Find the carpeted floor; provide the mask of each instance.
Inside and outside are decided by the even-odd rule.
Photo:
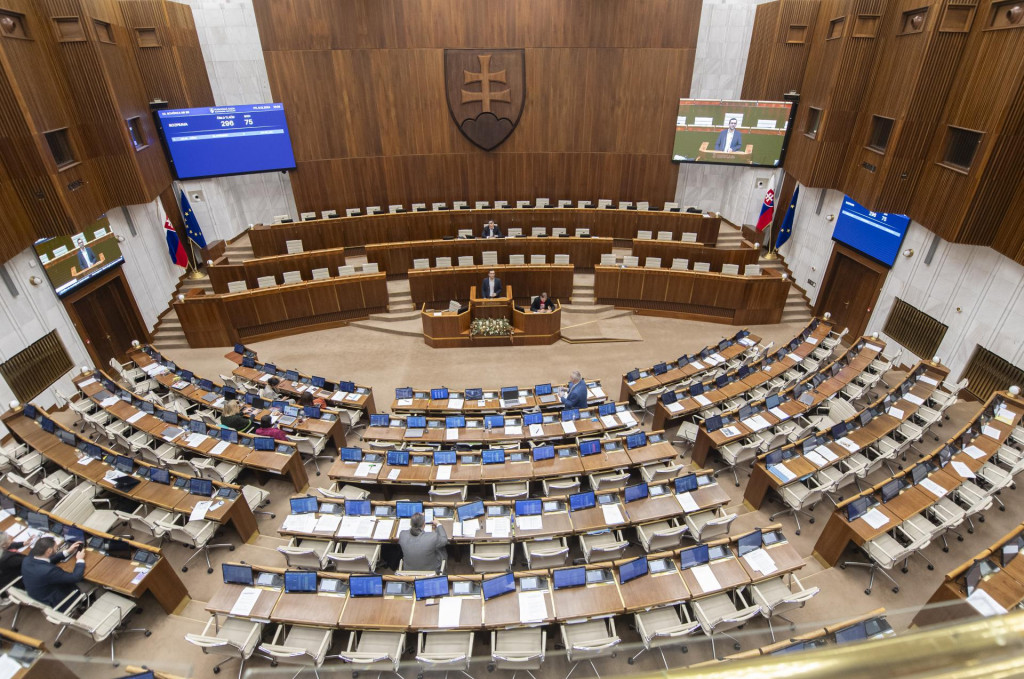
[[[351,327],[253,344],[263,360],[336,379],[343,378],[373,386],[378,409],[388,408],[395,386],[491,387],[565,381],[570,371],[579,368],[588,379],[600,379],[609,396],[618,396],[622,373],[634,367],[644,367],[694,351],[737,330],[729,326],[636,316],[630,319],[640,336],[639,341],[589,344],[558,343],[549,347],[432,350],[415,338]],[[1008,512],[993,511],[963,543],[953,540],[948,554],[935,544],[926,550],[936,567],[930,572],[920,560],[911,561],[909,574],[893,573],[902,588],[897,595],[878,581],[871,597],[863,594],[868,575],[864,569],[824,569],[809,555],[833,506],[825,501],[814,510],[815,524],[803,523],[802,535],[796,536],[792,516],[778,519],[807,564],[797,575],[806,587],[819,587],[822,592],[790,617],[798,624],[798,633],[884,607],[895,630],[904,632],[918,609],[932,595],[945,573],[996,540],[1022,520],[1018,509],[1024,489],[1003,492]],[[133,626],[145,625],[154,632],[148,639],[134,633],[117,640],[118,659],[186,676],[209,676],[217,658],[205,656],[182,639],[187,632],[200,633],[208,618],[204,605],[220,585],[220,563],[228,559],[283,567],[285,561],[275,548],[286,543],[275,533],[286,512],[291,486],[271,479],[265,487],[271,490],[276,518],[259,517],[260,535],[245,545],[228,528],[222,537],[236,547],[211,552],[215,572],[208,576],[200,559],[182,577],[193,599],[179,614],[167,616],[151,598],[141,600],[144,611],[135,617]],[[603,677],[664,668],[658,651],[644,653],[632,667],[625,661],[637,651],[638,639],[630,618],[619,616],[615,623],[623,642],[616,656],[594,661]],[[110,647],[96,649],[86,662],[72,657],[85,651],[92,642],[69,630],[60,651],[77,674],[90,678],[123,676],[104,658]],[[719,479],[732,498],[730,509],[742,514],[733,525],[733,533],[769,524],[768,516],[781,506],[767,501],[759,512],[746,511],[741,498],[746,476],[741,473],[738,489],[728,473]],[[176,362],[212,379],[231,370],[232,364],[223,358],[224,348],[167,352]],[[667,648],[664,655],[673,667],[692,664],[712,658],[708,640],[699,634],[686,640],[688,652]],[[548,657],[537,677],[563,677],[569,671],[557,626],[548,628]],[[34,611],[26,611],[19,620],[19,631],[50,642],[57,630]],[[759,619],[736,633],[745,651],[771,642],[767,624]],[[950,410],[951,419],[935,432],[944,439],[975,414],[979,404],[960,402]],[[787,340],[802,328],[802,323],[749,328],[767,340]],[[477,634],[473,675],[478,679],[487,674],[490,635]],[[271,667],[267,660],[253,659],[246,670],[249,676],[292,676],[295,667]],[[193,552],[168,542],[163,549],[172,563],[179,566]],[[348,633],[336,632],[331,653],[337,654],[348,640]],[[405,679],[417,676],[413,655],[409,654]],[[312,486],[328,486],[327,475],[316,477],[309,468]],[[468,570],[467,560],[450,562],[454,573]],[[225,677],[238,673],[237,660],[224,665]],[[577,667],[574,677],[593,675],[590,665]],[[719,655],[732,651],[729,640],[720,639]],[[0,625],[10,625],[12,611],[6,611]],[[407,651],[415,651],[415,636],[409,636]],[[884,470],[868,481],[876,482],[888,474]],[[335,659],[330,669],[346,671]]]

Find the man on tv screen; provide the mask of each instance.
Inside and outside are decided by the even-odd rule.
[[[717,139],[715,146],[715,151],[723,151],[732,152],[739,151],[742,147],[742,143],[741,132],[736,129],[737,122],[737,118],[730,118],[728,122],[728,128],[721,131]]]
[[[101,260],[87,244],[84,236],[80,234],[73,237],[72,241],[77,250],[77,258],[78,262],[77,271],[72,272],[76,276],[85,270],[99,263]]]

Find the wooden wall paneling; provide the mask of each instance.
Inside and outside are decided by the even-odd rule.
[[[191,7],[183,2],[168,2],[165,5],[178,73],[183,81],[186,98],[189,107],[213,106],[215,103]]]
[[[776,49],[779,16],[781,4],[785,0],[776,0],[757,5],[754,20],[741,93],[741,99],[754,100],[769,99],[767,85],[768,66]],[[804,63],[800,68],[802,76]]]
[[[757,6],[741,97],[756,100],[781,100],[784,94],[791,91],[801,92],[809,52],[819,4],[816,0],[778,0]]]
[[[190,345],[194,347],[222,346],[231,345],[238,341],[237,332],[234,331],[230,318],[237,318],[237,312],[232,305],[225,303],[220,297],[199,296],[188,298],[186,302],[174,300],[172,304],[182,325],[183,330]]]
[[[339,288],[334,284],[334,281],[316,281],[307,286],[311,304],[316,313],[323,315],[332,314],[338,314],[342,309],[338,293]]]
[[[292,319],[302,318],[314,315],[314,309],[307,286],[303,285],[288,285],[283,286],[279,296],[282,302],[285,312],[285,318]]]

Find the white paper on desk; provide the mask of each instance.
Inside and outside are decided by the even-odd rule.
[[[903,396],[903,399],[907,401],[916,405],[920,405],[924,403],[924,399],[912,393],[908,393]]]
[[[714,353],[706,358],[713,362],[714,366],[720,363],[725,362],[726,359],[718,353]]]
[[[265,373],[259,377],[257,381],[260,382],[266,382],[271,378],[269,377],[273,376],[268,373]]]
[[[918,379],[921,381],[934,386],[938,385],[938,381],[928,376],[923,375]]]
[[[829,463],[826,459],[816,452],[812,450],[804,454],[805,459],[806,459],[814,465],[819,468],[826,466]]]
[[[459,626],[461,617],[462,597],[452,596],[448,596],[440,599],[438,610],[438,626],[443,629],[446,628],[455,628]]]
[[[834,462],[839,457],[825,445],[821,445],[815,448],[813,452],[817,453],[827,460],[829,462]]]
[[[518,530],[528,531],[531,530],[541,530],[543,527],[543,521],[541,515],[528,515],[524,516],[516,516],[516,526]]]
[[[889,518],[883,513],[876,508],[872,508],[861,517],[870,527],[876,530],[889,523]]]
[[[759,548],[748,553],[743,557],[751,568],[763,574],[769,574],[778,570],[777,566],[767,551],[763,548]]]
[[[115,396],[111,396],[102,400],[99,405],[104,408],[107,408],[119,402],[121,400]]]
[[[542,436],[545,434],[542,424],[530,424],[529,429],[530,435],[535,437]]]
[[[788,358],[794,362],[796,363],[800,363],[803,359],[801,357],[794,353],[791,352],[786,355],[786,358]]]
[[[572,420],[568,420],[566,421],[562,421],[561,424],[564,434],[573,434],[577,432],[576,426]]]
[[[326,514],[318,517],[315,524],[313,532],[320,533],[326,533],[333,536],[336,532],[341,522],[342,516],[335,514]]]
[[[287,516],[281,526],[281,530],[300,533],[310,533],[314,532],[316,526],[317,518],[314,513],[308,513],[306,514],[291,514]]]
[[[712,401],[702,394],[693,397],[698,404],[702,406],[708,406],[712,404]]]
[[[76,461],[78,465],[86,466],[93,462],[93,458],[86,455],[84,455]]]
[[[519,617],[521,623],[527,623],[540,622],[546,620],[548,616],[547,605],[543,591],[518,592]]]
[[[130,584],[139,584],[146,576],[149,572],[151,568],[145,567],[139,567],[134,569],[135,574]]]
[[[721,430],[724,436],[729,437],[734,437],[740,435],[740,430],[734,426],[730,425],[722,428]]]
[[[355,533],[355,538],[364,538],[369,539],[373,535],[376,522],[373,516],[359,516],[357,523]]]
[[[348,392],[337,391],[328,399],[334,401],[339,401],[344,400]],[[411,406],[411,399],[410,404]]]
[[[811,345],[815,345],[819,342],[818,338],[812,337],[808,337],[805,341]]]
[[[987,424],[982,427],[982,435],[999,441],[1001,434],[1000,430]]]
[[[986,617],[1007,613],[1007,611],[985,591],[979,588],[975,588],[973,592],[965,601],[980,614]]]
[[[219,397],[212,403],[212,407],[216,409],[218,409],[222,408],[225,401],[224,397]]]
[[[413,405],[413,399],[408,398],[406,399],[398,399],[396,404],[400,407],[407,407]],[[344,398],[343,396],[337,400],[341,400]]]
[[[869,351],[881,352],[883,347],[869,343],[867,343],[864,348]]]
[[[742,346],[749,347],[754,346],[755,342],[748,337],[744,337],[737,340]]]
[[[192,509],[189,519],[191,521],[196,521],[203,520],[212,503],[211,501],[198,501]]]
[[[706,368],[705,364],[698,360],[690,363],[689,365],[693,367],[698,370],[702,370]]]
[[[522,426],[520,425],[510,426],[512,425],[506,425],[504,428],[505,435],[510,436],[522,436]]]
[[[598,386],[588,389],[588,396],[593,399],[602,399],[606,398],[606,395],[602,388]]]
[[[383,541],[390,540],[394,523],[394,519],[382,519],[377,522],[372,536],[374,540]]]
[[[902,420],[905,414],[903,410],[893,406],[886,412],[891,416]]]
[[[348,401],[356,401],[360,400],[361,396],[358,392],[352,392],[346,394],[343,400]]]
[[[359,517],[354,515],[344,515],[337,531],[337,536],[342,537],[354,537],[358,526],[358,521]],[[289,521],[293,516],[305,516],[303,515],[292,515],[287,517],[280,530],[290,530]]]
[[[4,509],[0,509],[0,521],[2,521],[14,515],[8,510]]]
[[[620,524],[625,522],[621,509],[617,504],[608,504],[606,505],[602,505],[602,512],[606,524],[611,525]]]
[[[613,415],[604,415],[599,417],[603,425],[608,428],[613,428],[618,426],[618,422]]]
[[[4,532],[13,538],[21,534],[25,529],[25,525],[18,523],[14,523],[6,528]]]
[[[452,441],[457,441],[459,438],[459,430],[456,428],[449,428],[445,430],[445,440]]]
[[[461,410],[464,405],[464,399],[458,398],[449,398],[447,408],[455,410]]]
[[[380,462],[369,462],[365,461],[359,463],[354,473],[355,477],[367,477],[371,475],[376,475],[379,471],[382,465]]]
[[[387,479],[393,481],[398,479],[402,469],[396,468],[390,470],[387,476]]]
[[[397,533],[400,534],[404,531],[411,529],[411,518],[402,518],[398,520],[398,524]]]
[[[958,475],[967,479],[976,478],[976,476],[967,465],[959,461],[952,461],[951,465]]]
[[[690,569],[696,579],[702,591],[707,592],[721,589],[721,586],[710,566],[706,565],[701,565]]]
[[[261,590],[255,587],[244,587],[230,610],[230,615],[241,617],[245,617],[249,615],[254,607],[260,596]]]
[[[461,525],[462,537],[474,537],[480,528],[480,524],[479,519],[475,518],[465,521],[459,522]]]
[[[699,506],[693,497],[691,492],[684,492],[675,496],[678,503],[685,512],[690,513],[699,511]]]
[[[5,653],[0,656],[0,679],[11,679],[23,669],[20,663],[10,657]]]
[[[784,483],[788,483],[797,477],[784,463],[780,463],[778,464],[769,466],[768,471],[779,478],[783,480]]]
[[[89,378],[79,383],[79,387],[85,387],[92,384],[97,382],[97,378]]]
[[[851,452],[855,452],[859,450],[860,446],[856,443],[847,437],[843,436],[835,441],[837,443],[845,449]]]
[[[974,445],[967,446],[969,447],[964,448],[964,452],[974,459],[980,459],[986,455],[985,451],[981,449]]]
[[[507,516],[501,517],[492,517],[486,519],[486,532],[495,538],[508,538],[511,533],[511,519]]]
[[[671,413],[676,413],[680,412],[684,409],[682,404],[678,400],[665,406],[667,410]]]
[[[227,449],[231,442],[226,441],[222,441],[213,446],[208,453],[210,455],[216,456],[221,454]]]
[[[760,415],[755,415],[740,422],[753,431],[759,431],[772,425]]]
[[[925,478],[916,485],[922,487],[937,498],[943,497],[947,492],[945,488],[928,478]]]
[[[451,478],[452,469],[453,465],[439,465],[437,471],[435,479],[440,481],[447,480]]]
[[[110,483],[115,483],[118,478],[125,476],[123,472],[115,469],[111,469],[106,471],[104,475],[104,480]]]
[[[632,427],[637,425],[637,422],[632,414],[628,410],[624,410],[617,413],[619,419],[625,427]]]
[[[129,417],[125,419],[127,423],[132,424],[143,418],[146,414],[145,412],[140,410]]]
[[[773,415],[781,421],[789,419],[790,415],[784,411],[781,407],[777,406],[769,410]]]
[[[206,441],[209,437],[204,434],[198,433],[191,433],[186,439],[186,445],[193,447],[197,447]]]

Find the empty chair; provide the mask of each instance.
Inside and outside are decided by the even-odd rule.
[[[529,569],[552,568],[557,568],[565,565],[569,554],[569,548],[565,537],[547,539],[527,540],[523,542],[523,546],[527,564]]]
[[[671,268],[675,270],[688,270],[689,266],[689,260],[680,258],[673,258]]]
[[[567,230],[563,227],[552,227],[552,236],[559,237],[567,235]]]
[[[799,519],[800,514],[806,516],[811,524],[816,520],[808,511],[821,499],[822,493],[820,488],[810,488],[802,481],[796,481],[783,486],[780,490],[780,495],[786,508],[771,515],[769,520],[774,521],[776,517],[785,514],[792,514],[796,525],[796,535],[801,535],[801,525]]]
[[[656,269],[661,268],[661,257],[645,257],[645,268],[652,268]]]
[[[428,495],[431,501],[438,502],[465,502],[468,491],[468,486],[464,485],[442,485],[440,486],[431,486],[428,491]]]
[[[737,449],[723,446],[719,448],[720,455],[727,465],[724,469],[715,472],[716,477],[723,471],[731,471],[734,477],[735,484],[738,488],[740,484],[738,477],[737,469],[742,467],[749,472],[751,466],[759,451],[759,445],[755,443],[741,446]]]
[[[509,254],[509,265],[521,265],[525,264],[525,254]]]
[[[589,236],[590,232],[589,228],[575,228],[575,236],[580,237]]]
[[[350,664],[354,672],[362,670],[393,673],[401,677],[398,673],[406,641],[406,632],[352,631],[345,650],[338,655],[339,659]]]
[[[451,257],[437,257],[434,265],[438,268],[447,268],[452,266],[452,261]]]
[[[689,537],[696,542],[705,542],[711,538],[727,535],[731,523],[737,518],[737,514],[727,512],[724,507],[717,509],[692,513],[688,513],[685,517],[685,521],[689,529]]]
[[[458,256],[458,266],[474,266],[474,258],[470,254],[465,256]]]
[[[379,264],[376,262],[368,262],[362,266],[361,272],[364,274],[371,273],[379,273]]]
[[[311,273],[313,280],[321,280],[325,279],[330,278],[329,269],[325,267],[313,269]]]
[[[697,233],[693,232],[683,232],[681,235],[681,242],[688,242],[693,243],[697,242]]]
[[[545,659],[546,639],[546,630],[542,627],[522,628],[491,631],[491,663],[487,669],[510,670],[514,673],[518,671],[525,671],[532,679],[536,679],[531,670],[540,670]]]
[[[546,254],[530,254],[530,264],[546,264]]]
[[[601,255],[600,264],[603,266],[616,266],[618,262],[615,254],[611,253],[602,253]]]
[[[850,566],[869,568],[869,584],[865,590],[865,594],[870,595],[876,573],[881,574],[893,584],[892,592],[898,593],[899,587],[895,580],[886,572],[899,562],[908,559],[913,550],[909,547],[905,547],[888,533],[884,533],[871,540],[864,543],[863,548],[871,560],[870,562],[857,562],[849,561],[841,563],[840,568],[844,569]]]
[[[177,519],[184,515],[175,515],[175,523],[162,522],[161,525],[168,529],[170,539],[180,543],[194,547],[196,551],[188,558],[181,568],[182,572],[188,572],[188,563],[200,556],[204,557],[208,566],[207,572],[212,573],[213,569],[209,559],[209,549],[227,547],[230,551],[234,551],[234,546],[229,543],[210,544],[210,540],[214,537],[219,524],[207,520],[187,521],[184,525],[176,524]]]
[[[700,623],[691,619],[684,605],[673,605],[640,612],[634,614],[636,629],[643,643],[643,648],[627,661],[632,665],[641,654],[653,648],[658,650],[667,670],[669,666],[662,647],[668,645],[678,645],[681,638],[691,635],[702,627]],[[682,651],[687,651],[686,646],[682,645]]]
[[[591,563],[602,561],[609,561],[621,558],[625,550],[629,545],[628,541],[623,540],[621,531],[601,531],[603,532],[580,534],[579,539],[581,548],[586,562]]]
[[[581,662],[588,662],[596,675],[600,677],[592,659],[610,654],[621,641],[615,630],[614,618],[609,617],[605,619],[593,620],[574,624],[564,623],[560,625],[561,634],[568,661],[573,665],[566,677],[567,679]]]
[[[287,240],[285,244],[286,244],[286,250],[287,254],[297,254],[303,252],[303,244],[302,240]]]
[[[302,280],[301,273],[298,271],[289,271],[282,274],[284,284],[300,283]]]
[[[588,475],[588,479],[591,489],[598,492],[603,492],[613,490],[620,490],[625,487],[629,479],[629,474],[628,470],[619,469],[613,471],[593,473]]]
[[[532,227],[531,232],[531,237],[542,237],[546,236],[547,232],[545,227]]]
[[[518,227],[510,227],[508,230],[508,237],[518,237],[522,236],[522,229]]]
[[[250,485],[243,485],[242,490],[243,498],[246,502],[254,515],[262,514],[274,519],[276,514],[259,509],[270,503],[270,493],[256,486]]]
[[[243,292],[247,290],[247,284],[245,280],[241,281],[229,281],[227,284],[228,292],[231,293]]]
[[[637,240],[652,240],[653,236],[653,232],[648,230],[638,230],[637,235]]]
[[[423,258],[418,259],[413,259],[413,269],[430,269],[430,264],[429,259]]]
[[[628,255],[623,257],[623,265],[627,267],[639,267],[639,258],[636,256]]]
[[[741,592],[737,590],[733,594],[736,599],[735,603],[728,593],[721,593],[695,600],[692,604],[695,616],[704,632],[711,638],[713,657],[718,658],[715,646],[715,637],[717,633],[733,639],[735,651],[740,649],[740,643],[724,631],[741,626],[760,613],[760,605],[748,605],[744,599]]]
[[[313,461],[317,477],[321,474],[319,466],[319,459],[333,459],[334,455],[326,451],[327,437],[312,435],[304,436],[293,434],[288,438],[295,443],[298,451],[303,458],[303,462],[311,460]]]
[[[201,634],[186,634],[185,639],[190,643],[201,648],[203,653],[228,657],[213,668],[218,673],[220,666],[234,658],[240,659],[239,677],[241,677],[247,660],[251,657],[261,639],[264,623],[229,616],[218,625],[217,616],[213,615],[207,622]]]
[[[300,215],[300,220],[305,221],[316,220],[316,212],[301,212]]]
[[[550,479],[542,479],[542,487],[544,491],[544,497],[550,497],[560,495],[568,495],[578,493],[580,489],[580,480],[576,477],[562,477]]]
[[[492,484],[492,491],[495,500],[509,500],[524,499],[529,497],[529,481],[514,481],[500,482]]]
[[[710,263],[706,262],[695,262],[693,266],[693,270],[697,272],[710,272]]]
[[[61,646],[57,641],[67,628],[91,638],[95,643],[82,655],[87,655],[96,646],[109,638],[111,663],[117,665],[114,644],[116,637],[125,632],[143,632],[147,638],[152,634],[148,629],[140,628],[125,630],[120,629],[126,622],[129,615],[135,608],[135,601],[120,595],[108,591],[103,593],[75,618],[54,608],[48,607],[42,610],[49,623],[62,626],[55,639],[55,646]],[[77,600],[64,607],[64,610],[70,612],[75,610],[79,601],[87,597],[80,593]]]
[[[351,265],[343,265],[338,267],[338,276],[348,276],[355,275],[355,267]]]
[[[259,644],[259,651],[271,659],[273,663],[296,664],[311,668],[315,675],[319,679],[318,669],[323,664],[332,641],[333,630],[299,625],[288,625],[281,623],[277,628],[270,643]],[[303,671],[300,669],[296,676]]]
[[[679,524],[675,518],[670,520],[662,521],[637,526],[637,535],[645,552],[650,553],[671,550],[679,548],[683,537],[689,529],[685,524]]]
[[[263,276],[257,278],[257,284],[259,288],[269,288],[278,285],[274,276]]]
[[[738,275],[739,271],[738,265],[734,264],[727,263],[723,263],[721,269],[721,273],[726,274],[734,275]]]
[[[761,266],[757,264],[748,264],[744,266],[743,275],[748,276],[761,276]]]
[[[504,573],[512,570],[514,543],[489,543],[473,542],[470,546],[470,562],[475,573]]]
[[[772,625],[772,617],[778,617],[793,625],[792,621],[781,614],[801,607],[820,591],[818,587],[804,588],[795,575],[790,573],[790,585],[785,585],[785,575],[754,583],[751,589],[753,603],[760,606],[761,613],[768,621],[772,640],[775,641],[774,629]]]
[[[373,572],[376,568],[379,561],[381,548],[380,544],[348,542],[337,542],[333,550],[326,552],[328,563],[333,564],[336,570],[340,572],[357,573]]]
[[[661,483],[676,478],[685,465],[667,461],[663,463],[648,464],[640,467],[641,476],[643,480],[649,483]]]
[[[487,266],[496,266],[498,263],[498,255],[497,251],[484,251],[481,255],[482,261],[482,265]]]
[[[421,665],[421,671],[456,671],[461,673],[466,677],[473,679],[467,672],[472,659],[472,650],[474,635],[473,631],[432,631],[418,633],[416,659]]]
[[[288,567],[310,570],[324,570],[329,562],[327,553],[333,550],[334,545],[333,541],[298,538],[292,538],[287,546],[281,546],[276,549],[284,555]]]
[[[570,255],[566,254],[554,254],[554,264],[559,265],[565,265],[570,264]]]
[[[662,241],[669,241],[673,240],[673,235],[671,231],[658,231],[657,236],[657,240]]]

